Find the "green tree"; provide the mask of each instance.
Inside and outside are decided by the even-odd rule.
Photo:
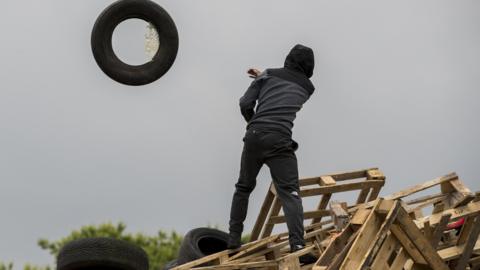
[[[0,270],[12,270],[13,268],[13,263],[6,263],[0,262]]]
[[[52,270],[54,269],[50,266],[38,266],[29,264],[25,264],[23,270]],[[13,263],[6,263],[0,262],[0,270],[13,270]]]
[[[53,268],[52,267],[47,265],[48,266],[39,266],[30,264],[26,264],[26,266],[25,264],[23,270],[53,270]]]
[[[144,249],[149,258],[150,270],[157,270],[162,269],[167,262],[176,258],[181,243],[182,237],[174,231],[168,233],[160,231],[155,236],[148,236],[141,233],[137,233],[133,234],[125,232],[126,226],[124,223],[113,224],[111,223],[103,223],[105,224],[82,226],[79,230],[75,230],[65,237],[56,241],[50,241],[46,239],[40,239],[37,244],[43,249],[49,251],[52,255],[56,257],[63,246],[71,241],[84,238],[95,237],[110,237],[127,241]],[[31,268],[23,270],[40,270]]]

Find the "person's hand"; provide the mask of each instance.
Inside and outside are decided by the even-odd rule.
[[[259,76],[262,72],[259,70],[254,68],[250,68],[247,72],[248,73],[250,78],[255,78]]]

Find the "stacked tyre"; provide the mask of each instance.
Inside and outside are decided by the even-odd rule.
[[[57,270],[94,270],[98,269],[111,270],[149,270],[149,264],[148,257],[144,250],[125,241],[111,238],[88,238],[73,241],[64,246],[59,253],[57,260]],[[209,228],[197,228],[188,232],[184,237],[180,247],[177,259],[169,262],[163,267],[166,270],[173,268],[177,266],[227,249],[228,234],[220,230]]]
[[[185,235],[180,248],[177,260],[179,264],[183,264],[227,249],[228,234],[222,231],[216,229],[208,228],[197,228],[190,231]]]
[[[57,260],[57,270],[79,270],[96,269],[119,270],[149,270],[149,264],[148,257],[144,250],[125,241],[111,238],[87,238],[73,241],[65,245],[60,251]]]
[[[178,258],[170,262],[165,265],[164,270],[170,269],[182,264],[199,259],[205,256],[219,252],[227,249],[228,234],[222,231],[216,229],[208,228],[197,228],[188,232],[184,237],[179,250]]]

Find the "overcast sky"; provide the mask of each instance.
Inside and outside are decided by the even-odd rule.
[[[214,224],[227,228],[231,198],[237,177],[245,123],[239,112],[238,100],[251,81],[244,73],[248,67],[280,67],[291,46],[301,43],[314,48],[317,65],[312,79],[317,90],[296,118],[293,138],[301,144],[298,153],[300,176],[315,176],[332,172],[379,166],[388,177],[384,195],[455,170],[472,190],[479,190],[480,130],[478,117],[480,112],[480,1],[414,0],[376,1],[284,1],[164,0],[159,2],[175,19],[180,35],[179,54],[173,67],[163,78],[147,86],[131,87],[116,83],[103,74],[94,61],[90,46],[90,34],[97,15],[113,1],[101,0],[75,1],[48,0],[2,1],[0,56],[0,215],[0,260],[44,264],[53,262],[51,255],[36,246],[37,238],[57,239],[82,225],[113,221],[125,221],[130,232],[140,231],[153,234],[160,229],[184,232],[196,227]],[[133,26],[119,31],[116,47],[132,59],[142,54],[143,33]],[[264,167],[259,177],[257,188],[252,194],[246,230],[250,231],[270,180],[268,172]]]

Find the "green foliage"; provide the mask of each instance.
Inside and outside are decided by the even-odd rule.
[[[23,269],[24,270],[52,270],[54,269],[50,266],[39,266],[28,264],[26,264]]]
[[[243,235],[241,239],[241,242],[244,244],[249,242],[250,240],[250,236],[252,235],[248,234],[247,235]]]
[[[13,268],[13,263],[6,263],[0,262],[0,270],[12,270]]]
[[[49,266],[36,266],[28,264],[26,264],[23,269],[24,270],[52,270],[54,269]],[[6,263],[0,262],[0,270],[13,270],[13,263]]]
[[[157,270],[162,269],[167,262],[176,258],[181,243],[182,237],[175,232],[167,233],[160,231],[155,236],[148,236],[141,233],[133,234],[125,232],[126,226],[124,223],[119,223],[115,225],[111,223],[104,223],[106,224],[84,226],[79,229],[72,232],[68,236],[56,241],[51,241],[44,239],[39,239],[38,244],[42,249],[47,250],[54,256],[56,257],[63,246],[71,241],[84,238],[97,237],[110,237],[127,241],[144,249],[149,258],[150,270]],[[51,270],[49,269],[43,269],[32,268],[23,270]]]

